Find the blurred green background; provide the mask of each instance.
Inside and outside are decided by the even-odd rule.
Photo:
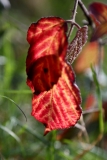
[[[70,19],[74,3],[74,0],[1,0],[0,3],[0,160],[55,160],[59,159],[60,160],[72,160],[84,149],[84,145],[82,145],[82,140],[80,141],[75,137],[69,139],[62,143],[61,141],[56,140],[55,136],[55,132],[50,133],[45,137],[43,136],[44,126],[35,120],[31,115],[31,104],[32,94],[29,88],[26,84],[26,68],[25,64],[27,53],[29,46],[26,40],[26,36],[28,28],[32,22],[35,22],[42,17],[51,16],[56,16],[61,17],[65,19]],[[79,159],[83,160],[107,160],[107,145],[105,142],[103,145],[101,144],[95,147],[86,154]],[[89,90],[89,85],[87,85],[90,80],[82,75],[77,76],[77,82],[81,90],[84,101]],[[78,12],[76,17],[76,21],[82,26],[82,20],[86,18],[78,6]],[[21,112],[11,100],[12,100],[23,110],[27,117],[27,123],[24,116]],[[94,130],[90,136],[90,140],[96,139],[97,134]],[[83,0],[84,4],[87,6],[95,0]],[[107,141],[107,125],[105,122],[105,131],[106,143]],[[107,71],[106,60],[103,65],[105,73]],[[103,2],[107,3],[107,0],[99,0],[99,2]],[[93,131],[93,128],[89,129]]]

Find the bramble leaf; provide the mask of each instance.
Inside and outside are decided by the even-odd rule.
[[[28,73],[31,66],[37,59],[48,55],[52,55],[57,54],[63,57],[65,53],[65,51],[67,47],[67,38],[66,36],[67,26],[64,20],[60,18],[56,17],[51,17],[47,18],[42,18],[36,23],[31,24],[31,25],[28,30],[27,37],[27,39],[30,45],[26,62],[27,67],[27,71]]]
[[[39,92],[43,91],[43,84],[44,83],[48,83],[48,86],[49,87],[44,88],[44,89],[48,90],[46,88],[50,89],[50,87],[51,87],[49,83],[53,83],[51,82],[49,82],[52,75],[53,74],[54,75],[53,77],[55,78],[56,73],[57,75],[56,79],[54,83],[57,82],[58,75],[60,75],[60,68],[58,60],[58,56],[63,59],[63,57],[65,57],[67,46],[67,38],[66,33],[67,27],[65,22],[63,19],[56,17],[50,17],[48,18],[42,18],[36,23],[31,24],[31,25],[28,30],[27,39],[30,44],[30,49],[29,47],[28,55],[26,61],[26,71],[28,76],[27,81],[27,83],[33,92],[35,92],[35,84],[38,84],[38,89],[40,86]],[[36,87],[36,91],[38,92],[37,89]],[[42,76],[42,80],[41,78]],[[44,80],[45,78],[45,82]],[[37,81],[38,79],[38,83]]]
[[[82,112],[80,107],[81,99],[78,87],[75,84],[74,74],[70,67],[66,65],[66,63],[62,64],[65,65],[63,68],[61,75],[61,76],[58,81],[57,84],[54,85],[53,88],[48,91],[41,92],[38,96],[36,95],[34,95],[32,102],[32,114],[36,119],[44,124],[46,128],[45,129],[45,133],[43,134],[46,134],[52,130],[55,129],[61,129],[68,128],[75,125],[75,124],[80,117],[81,113]]]
[[[27,36],[27,39],[30,45],[26,61],[27,83],[33,92],[32,107],[32,115],[39,121],[45,125],[45,135],[52,130],[62,128],[69,128],[70,126],[74,126],[77,121],[81,115],[81,109],[80,107],[81,103],[81,99],[80,92],[78,88],[75,84],[75,77],[71,67],[66,64],[65,60],[65,56],[67,51],[67,47],[68,43],[66,34],[67,28],[66,22],[62,19],[57,17],[51,17],[45,18],[40,19],[37,23],[33,23],[29,28]]]

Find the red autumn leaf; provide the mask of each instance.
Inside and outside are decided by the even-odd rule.
[[[34,76],[36,75],[37,77],[37,72],[36,74],[37,70],[39,75],[40,72],[39,78],[40,80],[42,75],[43,75],[41,71],[44,70],[45,73],[45,68],[48,70],[50,75],[51,71],[53,74],[52,68],[53,67],[56,71],[59,76],[60,68],[59,69],[56,67],[58,60],[54,64],[51,65],[48,64],[49,60],[49,58],[47,63],[46,61],[46,57],[49,56],[54,60],[56,58],[57,60],[57,56],[59,56],[63,59],[64,55],[65,57],[67,46],[67,41],[66,32],[67,28],[66,24],[64,20],[58,17],[51,17],[47,18],[42,18],[36,23],[31,24],[31,25],[28,30],[27,39],[30,44],[30,49],[29,47],[28,55],[26,61],[26,69],[28,77],[27,82],[27,83],[34,93],[35,89],[34,86],[35,82],[34,80],[35,78],[36,81],[36,76],[34,79]],[[38,59],[39,59],[42,58],[40,61],[41,61],[41,64],[38,63],[38,67],[35,71],[35,62],[36,64]],[[44,56],[45,57],[45,64],[44,61]],[[43,87],[43,84],[42,83],[41,88]],[[45,79],[47,79],[47,74],[46,77]],[[40,92],[42,91],[44,90],[40,90]],[[51,68],[50,65],[52,66],[52,67]],[[33,82],[32,80],[33,78]],[[44,83],[46,82],[42,82]],[[55,78],[55,75],[54,76]],[[42,79],[43,81],[43,78]]]
[[[88,29],[88,28],[89,27],[85,26],[79,29],[78,30],[75,37],[71,43],[69,44],[67,52],[66,59],[67,63],[71,65],[73,62],[77,57],[82,50],[82,48],[86,42],[88,37],[87,35]]]
[[[32,114],[36,119],[44,124],[46,128],[44,134],[46,134],[52,130],[55,129],[59,129],[68,128],[75,125],[75,124],[80,117],[81,113],[80,105],[81,101],[79,90],[77,86],[75,85],[74,74],[69,66],[66,65],[66,63],[62,64],[65,65],[62,70],[60,78],[58,80],[57,84],[54,85],[49,91],[45,91],[43,92],[39,95],[34,95],[32,102]]]
[[[67,46],[67,38],[65,33],[67,29],[67,26],[64,20],[60,18],[56,17],[50,17],[48,18],[42,18],[36,23],[31,24],[31,25],[28,30],[27,39],[30,45],[30,47],[29,49],[26,64],[27,62],[27,72],[29,72],[29,68],[37,59],[48,55],[52,55],[56,54],[60,55],[61,53],[62,59],[65,56],[63,51],[65,51]],[[57,38],[57,42],[56,40]]]
[[[82,51],[75,63],[74,67],[76,72],[79,73],[86,71],[86,69],[90,68],[91,63],[92,64],[95,65],[97,65],[99,61],[99,56],[98,58],[99,54],[99,47],[97,42],[91,42],[89,43],[84,47]],[[102,47],[101,58],[103,58],[103,49]]]
[[[74,125],[80,117],[81,113],[81,107],[80,109],[81,100],[80,93],[78,88],[75,84],[75,78],[72,69],[68,66],[64,60],[65,58],[67,47],[67,38],[66,33],[67,27],[65,22],[63,19],[56,17],[50,17],[48,18],[43,18],[38,21],[38,22],[31,25],[28,31],[27,39],[30,45],[27,58],[26,60],[27,82],[28,86],[30,87],[34,94],[32,101],[32,114],[36,119],[44,124],[46,128],[45,130],[45,134],[54,129],[63,128],[67,128]]]
[[[91,41],[94,41],[103,36],[106,34],[107,34],[107,21],[103,23],[96,28],[91,38]]]
[[[99,2],[95,2],[91,4],[90,3],[89,10],[95,17],[98,21],[102,23],[106,21],[107,21],[107,5],[104,4]]]

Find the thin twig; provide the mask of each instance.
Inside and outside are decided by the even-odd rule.
[[[81,125],[85,128],[84,129],[83,133],[85,137],[87,142],[89,142],[89,138],[86,128],[85,123],[83,117],[83,115],[81,115],[80,121]]]
[[[101,75],[100,76],[101,68],[102,68],[102,58],[101,58],[102,57],[102,47],[103,47],[101,43],[102,43],[102,40],[100,39],[98,40],[98,43],[99,45],[98,45],[98,65],[97,65],[97,76],[99,81]],[[101,42],[101,43],[100,43]]]
[[[90,145],[88,145],[90,146],[85,149],[74,158],[73,160],[79,160],[88,152],[93,148],[94,148],[95,145],[102,139],[103,135],[101,134],[99,134],[96,140]]]
[[[75,127],[81,130],[82,130],[83,133],[85,131],[85,127],[78,123],[76,123]]]
[[[81,28],[77,23],[71,20],[66,20],[67,23],[72,23],[70,24],[75,25],[79,30]]]
[[[88,25],[92,25],[92,21],[90,17],[89,12],[81,0],[79,0],[78,3],[84,14],[88,21]]]
[[[99,108],[94,108],[86,110],[85,110],[81,113],[83,114],[87,114],[95,112],[99,112]]]
[[[76,22],[75,21],[75,19],[77,11],[78,4],[78,0],[75,0],[74,8],[72,12],[73,13],[71,18],[72,22]],[[68,34],[68,36],[69,38],[73,30],[74,26],[74,24],[72,23]]]

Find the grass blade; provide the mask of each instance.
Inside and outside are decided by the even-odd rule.
[[[24,112],[23,111],[13,100],[6,96],[0,95],[2,98],[6,98],[7,99],[16,105],[20,110],[23,114],[27,122],[27,118]]]
[[[18,142],[20,142],[20,140],[18,136],[12,131],[8,128],[0,124],[0,128],[6,132],[10,135]]]
[[[104,128],[103,115],[102,101],[101,90],[100,92],[100,87],[97,77],[97,75],[92,65],[91,67],[92,72],[93,76],[93,79],[96,87],[96,91],[98,99],[98,105],[100,113],[99,117],[99,121],[100,131],[102,134],[104,132]]]

